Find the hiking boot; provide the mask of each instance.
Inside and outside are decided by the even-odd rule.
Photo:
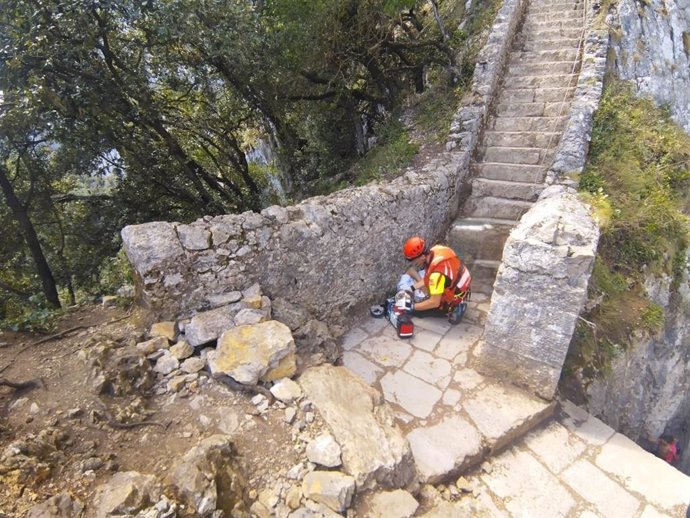
[[[453,308],[449,314],[448,319],[451,325],[456,325],[460,323],[465,312],[467,307],[467,302],[462,302]]]

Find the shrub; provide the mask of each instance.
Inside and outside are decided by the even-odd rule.
[[[592,277],[590,281],[587,309],[578,325],[566,362],[565,374],[580,371],[589,379],[609,372],[611,360],[629,346],[633,337],[641,332],[655,334],[663,329],[664,309],[649,300],[643,286],[646,276],[665,274],[672,277],[676,286],[685,267],[685,251],[688,245],[688,188],[690,184],[690,137],[672,122],[667,111],[654,105],[651,100],[636,98],[628,84],[614,81],[607,87],[595,117],[590,154],[579,184],[583,197],[592,204],[602,232]]]

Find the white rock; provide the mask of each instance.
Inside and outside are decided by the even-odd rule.
[[[336,467],[341,465],[341,448],[330,434],[322,434],[309,443],[306,450],[308,460],[317,464],[327,467]]]
[[[295,408],[293,407],[289,407],[285,409],[284,417],[284,421],[289,424],[291,424],[294,420],[297,412]]]
[[[306,475],[302,484],[302,490],[305,497],[322,504],[337,512],[341,512],[349,507],[355,488],[355,479],[352,477],[339,472],[314,471]]]
[[[283,378],[275,383],[271,388],[270,391],[278,400],[285,403],[289,403],[301,397],[302,393],[301,389],[297,383],[288,378]]]
[[[158,373],[166,375],[179,368],[179,361],[167,351],[157,361],[155,366],[153,370]]]

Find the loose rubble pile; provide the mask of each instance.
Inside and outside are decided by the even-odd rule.
[[[380,394],[338,363],[338,348],[332,335],[339,333],[283,301],[271,301],[255,286],[228,299],[226,304],[179,321],[156,322],[144,331],[129,323],[114,333],[84,333],[74,355],[74,366],[82,369],[76,380],[84,395],[66,405],[50,409],[47,401],[33,400],[31,394],[13,399],[9,407],[14,416],[39,430],[8,443],[0,451],[0,517],[25,515],[30,518],[138,517],[142,518],[203,517],[281,517],[285,518],[355,516],[387,517],[416,515],[445,516],[441,502],[457,500],[472,488],[457,486],[420,486],[408,442],[394,423],[393,415]],[[23,508],[16,502],[34,502]]]
[[[74,352],[86,375],[82,383],[85,393],[93,395],[68,408],[51,412],[25,396],[16,398],[9,409],[31,423],[51,414],[40,431],[10,442],[0,452],[0,516],[6,516],[3,502],[28,495],[36,502],[25,515],[32,518],[136,516],[142,518],[197,517],[277,517],[390,516],[390,507],[401,508],[399,516],[411,516],[420,505],[410,493],[397,488],[418,489],[410,450],[379,394],[344,368],[331,365],[337,362],[337,346],[328,326],[284,302],[271,303],[257,285],[228,299],[223,305],[181,321],[155,322],[144,334],[128,325],[119,335],[84,335],[85,344]],[[146,470],[133,469],[118,450],[104,453],[106,435],[145,456],[149,443],[169,450],[168,440],[175,435],[187,443],[178,446],[176,454]],[[195,414],[191,425],[174,416],[182,405]],[[100,433],[100,438],[85,440],[87,432]],[[278,314],[285,323],[272,319]]]

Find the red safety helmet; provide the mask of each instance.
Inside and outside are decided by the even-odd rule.
[[[404,255],[407,260],[413,260],[423,255],[426,251],[426,244],[423,238],[415,236],[410,238],[406,241],[404,245],[403,250]]]

